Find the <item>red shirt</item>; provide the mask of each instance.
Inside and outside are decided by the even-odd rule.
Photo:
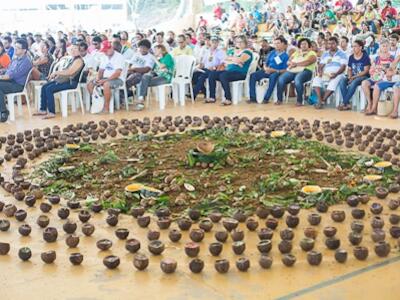
[[[390,15],[395,16],[397,15],[397,12],[395,8],[391,7],[386,7],[382,10],[381,15],[382,19],[385,20],[386,20],[386,16],[390,14]]]
[[[218,6],[216,7],[215,7],[213,11],[214,15],[215,16],[219,19],[223,18],[222,17],[222,8]]]

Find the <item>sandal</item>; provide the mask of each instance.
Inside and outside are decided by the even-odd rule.
[[[54,118],[57,116],[54,114],[50,113],[48,114],[41,119],[45,120]]]
[[[375,115],[378,113],[375,111],[369,111],[365,113],[366,116],[370,116]]]
[[[282,101],[278,101],[273,104],[278,106],[281,105],[282,105]]]
[[[324,108],[325,103],[321,102],[318,103],[314,105],[315,109],[319,109],[319,110]]]
[[[215,103],[216,101],[217,100],[213,99],[209,98],[211,99],[207,99],[206,98],[205,103]]]
[[[33,113],[33,116],[43,116],[47,115],[47,112],[45,111],[39,111],[35,113]]]
[[[339,111],[347,111],[351,110],[351,106],[349,105],[339,105],[338,108]]]
[[[390,114],[392,115],[389,115],[389,118],[393,119],[397,119],[398,118],[398,114],[394,115]]]
[[[223,100],[221,103],[222,106],[228,106],[232,104],[232,101],[228,100]]]
[[[304,106],[303,103],[298,102],[297,101],[295,105],[298,107],[300,107]]]

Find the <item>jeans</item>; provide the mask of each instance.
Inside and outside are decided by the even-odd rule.
[[[370,29],[374,34],[377,34],[378,33],[376,25],[374,21],[366,21],[366,23]]]
[[[20,85],[15,82],[11,80],[0,80],[0,113],[8,111],[5,101],[5,95],[7,94],[20,92],[23,90],[24,86]]]
[[[349,84],[348,83],[348,78],[346,77],[342,78],[339,84],[340,89],[342,96],[344,105],[348,105],[358,86],[360,86],[362,81],[363,81],[369,77],[365,76],[362,76],[364,77],[359,77],[355,79]]]
[[[264,70],[260,70],[260,71],[255,72],[250,75],[250,81],[249,85],[250,91],[249,90],[250,96],[250,101],[256,101],[256,83],[261,80],[265,78],[269,78],[269,81],[268,88],[264,96],[264,102],[268,102],[272,94],[279,77],[280,73],[273,73],[267,74]]]
[[[235,72],[231,71],[211,71],[209,75],[209,87],[210,97],[211,99],[215,99],[216,89],[216,82],[217,80],[221,82],[222,88],[223,88],[226,100],[232,101],[232,97],[230,89],[230,82],[238,81],[243,80],[246,78],[246,73]]]
[[[71,89],[75,89],[79,83],[75,82],[58,83],[55,81],[50,81],[42,86],[41,91],[41,97],[40,110],[43,111],[47,111],[50,113],[55,114],[55,105],[54,94],[58,92]]]
[[[194,97],[195,99],[199,93],[206,90],[205,87],[205,83],[211,72],[211,71],[207,69],[203,69],[204,72],[195,72],[193,75],[193,83],[195,84],[193,89]]]
[[[142,97],[147,97],[148,87],[160,86],[159,85],[167,84],[168,82],[164,77],[160,76],[154,76],[151,74],[144,74],[141,81],[139,85],[139,96]]]
[[[286,85],[294,80],[295,87],[297,99],[297,103],[301,104],[303,103],[304,87],[304,83],[311,80],[312,76],[312,71],[308,70],[304,70],[304,71],[298,73],[286,72],[280,76],[278,81],[277,88],[277,98],[278,102],[282,102],[283,100],[283,95]]]

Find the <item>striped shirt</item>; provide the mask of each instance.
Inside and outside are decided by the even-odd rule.
[[[324,69],[324,73],[334,73],[338,71],[342,65],[346,65],[348,60],[347,56],[343,51],[338,49],[333,55],[332,55],[330,51],[328,51],[324,52],[321,58],[321,62],[320,63],[325,65]]]

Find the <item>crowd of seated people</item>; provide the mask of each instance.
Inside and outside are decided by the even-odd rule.
[[[180,56],[195,56],[196,65],[192,80],[194,100],[209,103],[217,103],[217,89],[219,83],[223,91],[221,102],[224,106],[233,104],[231,82],[248,80],[247,103],[257,103],[257,87],[266,82],[261,99],[264,104],[272,102],[280,106],[288,93],[296,98],[296,106],[310,104],[321,110],[335,96],[339,95],[340,102],[336,109],[343,111],[350,110],[361,92],[365,96],[366,107],[361,109],[368,115],[378,114],[379,101],[383,95],[393,100],[393,109],[388,116],[392,118],[398,118],[400,63],[400,22],[398,0],[394,6],[391,1],[361,0],[354,5],[348,0],[327,1],[309,0],[295,6],[284,6],[277,0],[255,1],[255,5],[247,10],[238,0],[232,0],[228,3],[215,5],[212,18],[201,16],[196,27],[187,29],[181,32],[148,30],[132,32],[126,31],[114,32],[110,31],[89,33],[83,30],[67,32],[24,34],[6,32],[1,34],[0,49],[0,121],[5,122],[8,116],[5,94],[22,91],[27,77],[31,73],[31,80],[44,82],[40,94],[40,110],[34,114],[48,119],[55,116],[55,94],[63,90],[76,88],[79,83],[86,83],[88,95],[92,95],[95,90],[101,89],[104,102],[101,112],[108,113],[113,91],[125,85],[130,95],[134,93],[134,110],[144,110],[149,88],[173,82],[176,63]],[[306,92],[306,86],[311,86],[311,94]],[[120,101],[129,101],[122,96]]]

